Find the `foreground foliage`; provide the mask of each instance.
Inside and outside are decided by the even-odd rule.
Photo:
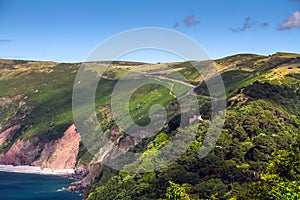
[[[296,143],[292,145],[288,150],[282,150],[278,152],[274,159],[267,168],[266,173],[262,174],[259,181],[252,184],[251,190],[247,191],[239,196],[238,198],[243,199],[245,198],[250,199],[261,199],[284,200],[293,200],[300,199],[300,136]]]

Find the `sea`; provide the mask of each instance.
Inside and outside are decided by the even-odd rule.
[[[0,172],[0,200],[61,200],[82,200],[82,195],[78,194],[71,193],[61,190],[62,187],[67,187],[70,183],[75,181],[68,178],[58,176],[46,175],[30,174],[7,172]]]

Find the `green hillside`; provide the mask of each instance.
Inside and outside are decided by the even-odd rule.
[[[199,158],[198,153],[210,124],[211,111],[209,94],[206,83],[213,82],[215,77],[211,76],[205,83],[198,72],[189,62],[161,64],[152,64],[128,62],[115,62],[103,73],[96,92],[95,102],[97,115],[102,128],[111,140],[127,145],[131,152],[139,152],[143,154],[132,163],[124,168],[142,170],[154,164],[153,155],[171,141],[177,133],[185,132],[179,127],[181,110],[173,89],[179,91],[179,98],[184,97],[193,86],[204,121],[199,123],[199,128],[194,124],[189,128],[196,132],[196,136],[184,154],[169,166],[150,172],[137,174],[124,171],[117,171],[104,166],[100,174],[83,195],[88,199],[242,199],[246,194],[249,199],[269,198],[267,189],[283,192],[276,199],[284,199],[290,193],[295,196],[299,191],[297,184],[300,180],[296,172],[289,177],[284,177],[274,166],[282,166],[284,161],[300,154],[295,145],[300,132],[300,54],[277,53],[269,56],[246,54],[235,55],[214,61],[224,81],[227,98],[227,117],[220,137],[214,149],[205,158]],[[46,144],[62,137],[64,132],[73,123],[72,108],[72,93],[76,75],[81,65],[79,62],[75,64],[13,60],[0,60],[0,133],[17,124],[21,127],[13,131],[0,147],[0,155],[8,151],[18,139],[28,140],[37,145],[41,143]],[[166,107],[168,122],[156,136],[144,139],[136,146],[126,143],[126,133],[118,128],[111,111],[111,95],[119,79],[131,69],[142,76],[159,76],[161,80],[168,78],[171,90],[158,84],[146,84],[135,91],[129,102],[130,116],[124,116],[123,121],[131,117],[137,125],[146,125],[150,123],[149,110],[152,105],[159,104]],[[77,158],[78,165],[88,166],[93,158],[82,143]],[[169,69],[177,71],[191,83],[186,85],[179,79],[172,76],[175,72]],[[88,64],[96,71],[99,66],[107,66],[106,62]],[[274,182],[287,186],[289,190],[274,188]],[[251,195],[250,188],[263,196]],[[264,178],[276,174],[279,179]],[[189,104],[184,112],[189,113]],[[178,140],[185,139],[183,134]],[[36,160],[41,156],[37,153]]]
[[[270,173],[265,170],[274,164],[274,158],[278,157],[281,151],[290,152],[290,146],[295,143],[300,131],[300,115],[299,111],[300,99],[300,81],[299,77],[300,71],[300,65],[299,54],[278,53],[269,57],[254,55],[239,55],[217,60],[226,89],[228,100],[227,116],[223,132],[215,148],[209,155],[202,159],[198,158],[198,151],[208,127],[207,123],[200,125],[195,141],[191,144],[186,153],[170,166],[154,172],[139,174],[125,172],[113,173],[108,181],[104,182],[101,175],[89,191],[88,199],[244,199],[247,194],[247,199],[271,199],[270,192],[265,190],[273,188],[272,182],[263,181],[264,173]],[[163,146],[178,130],[174,130],[169,127],[159,134],[154,140],[147,144],[142,157],[152,162],[148,155],[152,150]],[[300,190],[296,187],[300,177],[294,177],[296,182],[289,185],[279,196],[273,195],[273,199],[289,199],[284,197],[289,195],[295,199]],[[205,83],[201,83],[194,91],[203,96],[209,95]],[[205,103],[201,110],[209,117],[209,108]],[[289,179],[281,179],[276,182],[287,186]],[[257,193],[252,193],[248,188],[252,188]],[[279,160],[280,166],[284,162]],[[278,192],[279,188],[272,189]]]

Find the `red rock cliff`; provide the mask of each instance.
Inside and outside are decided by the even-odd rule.
[[[0,154],[0,164],[24,165],[28,165],[41,166],[44,168],[59,169],[71,169],[75,168],[77,155],[79,150],[79,145],[81,138],[74,125],[71,125],[64,133],[63,137],[55,141],[50,142],[45,144],[40,144],[36,142],[25,140],[18,140],[14,142],[14,143],[6,153]],[[5,142],[6,138],[8,138],[12,131],[16,129],[16,127],[8,129],[2,133],[0,133],[1,143]]]

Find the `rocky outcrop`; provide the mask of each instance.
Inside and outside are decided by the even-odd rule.
[[[0,162],[1,164],[10,165],[31,165],[32,161],[35,159],[39,152],[39,147],[34,146],[32,142],[28,140],[27,141],[23,140],[19,140],[15,141],[9,150],[4,154],[0,154]]]
[[[13,126],[7,129],[1,133],[0,134],[0,146],[5,142],[10,139],[11,133],[12,133],[17,130],[20,129],[21,126],[20,125],[17,125]]]
[[[24,165],[41,166],[42,168],[59,169],[74,169],[77,161],[77,156],[79,149],[79,145],[81,138],[74,125],[71,125],[65,132],[62,138],[58,139],[58,140],[43,144],[40,144],[36,138],[34,141],[21,139],[16,140],[6,153],[0,154],[0,164],[15,165]],[[5,142],[10,134],[14,131],[21,127],[17,126],[13,126],[0,134],[0,142]]]
[[[21,139],[16,139],[6,153],[0,153],[0,164],[11,165],[21,165],[40,166],[43,168],[58,170],[67,169],[75,169],[75,174],[71,176],[81,180],[71,184],[68,188],[65,188],[66,191],[80,193],[84,192],[88,188],[89,188],[95,179],[101,174],[103,166],[101,160],[95,159],[87,166],[76,166],[77,162],[77,156],[79,151],[79,147],[81,139],[80,135],[77,131],[75,125],[71,125],[64,133],[62,137],[56,140],[43,143],[37,137],[30,140]],[[122,130],[118,128],[115,128],[110,131],[109,138],[112,147],[109,148],[100,155],[104,160],[113,158],[119,155],[120,151],[117,150],[119,149],[123,150],[121,152],[126,152],[130,147],[134,146],[137,142],[134,137],[122,134]],[[15,125],[0,133],[0,145],[6,142],[12,141],[12,139],[15,134],[21,127],[20,125]]]
[[[87,173],[82,180],[75,182],[71,183],[71,184],[68,188],[64,188],[62,189],[69,192],[78,193],[82,193],[88,188],[89,188],[95,179],[95,178],[99,176],[102,171],[102,164],[98,163],[96,163],[92,161],[89,165],[88,167],[88,171]]]
[[[138,142],[136,138],[129,135],[127,135],[121,134],[122,130],[120,128],[116,127],[111,130],[109,135],[108,136],[109,141],[104,148],[103,146],[99,152],[90,163],[87,169],[87,171],[83,171],[87,173],[86,174],[80,181],[74,182],[67,188],[63,188],[63,190],[65,190],[69,192],[78,193],[82,193],[91,186],[94,181],[102,172],[103,167],[103,163],[106,161],[114,159],[124,153],[128,151],[131,147],[135,146]]]
[[[74,169],[77,161],[77,155],[79,150],[79,146],[81,138],[74,125],[71,125],[65,132],[63,137],[58,140],[45,144],[45,145],[39,159],[33,164],[38,165],[43,168],[58,169]]]

